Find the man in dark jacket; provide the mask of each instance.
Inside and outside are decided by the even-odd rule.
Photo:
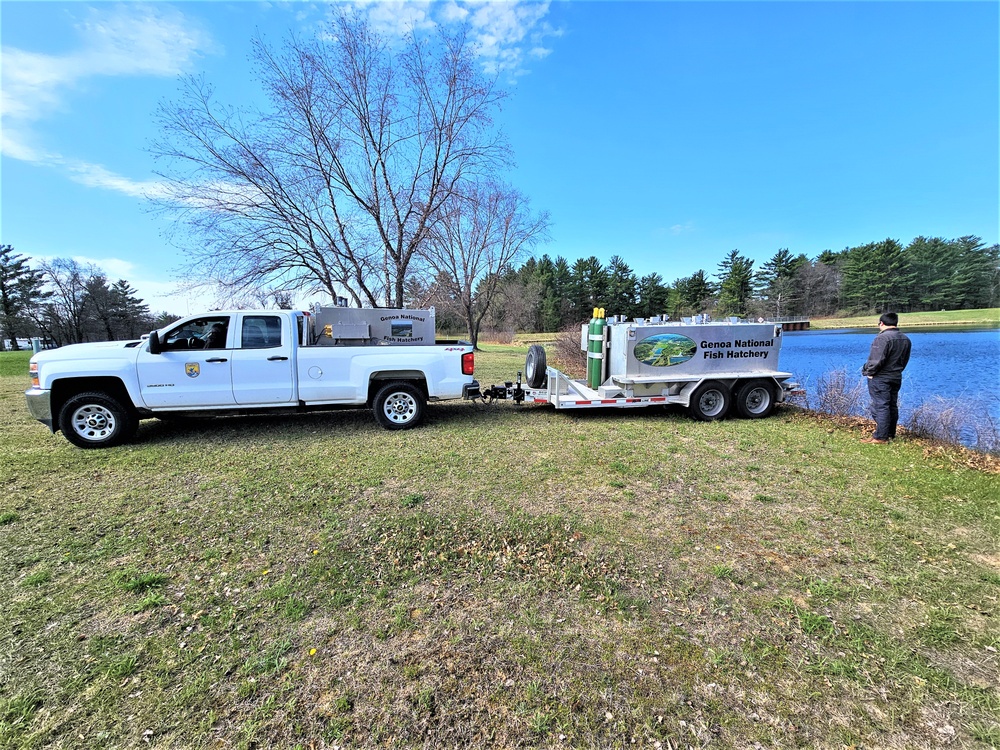
[[[909,338],[898,329],[898,314],[886,311],[879,319],[879,332],[872,344],[869,357],[862,369],[862,374],[868,378],[868,387],[871,400],[871,411],[877,427],[873,436],[862,441],[867,443],[884,444],[895,438],[898,418],[898,395],[901,384],[903,371],[910,357],[911,345]]]

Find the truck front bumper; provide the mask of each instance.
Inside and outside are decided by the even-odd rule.
[[[52,414],[51,405],[51,391],[37,388],[30,388],[25,394],[28,410],[32,417],[46,425],[51,431],[55,431]]]

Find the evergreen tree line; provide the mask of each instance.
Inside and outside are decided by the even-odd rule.
[[[621,256],[613,256],[606,266],[593,256],[571,262],[562,257],[532,258],[503,274],[501,296],[495,301],[484,327],[496,331],[558,331],[590,318],[594,307],[604,307],[609,315],[622,315],[632,318],[666,314],[674,318],[705,313],[717,319],[728,316],[747,318],[814,317],[875,313],[891,310],[907,312],[947,309],[970,309],[1000,306],[1000,245],[986,246],[979,237],[967,236],[952,240],[918,237],[905,247],[899,241],[888,239],[838,251],[824,251],[814,258],[781,249],[759,266],[735,249],[725,256],[712,275],[704,269],[667,283],[659,272],[639,277]],[[431,300],[437,306],[439,323],[450,325],[449,299]]]
[[[11,245],[1,245],[0,250],[0,335],[7,349],[20,349],[18,339],[40,337],[49,345],[59,346],[90,341],[134,339],[177,318],[166,313],[153,315],[127,280],[120,279],[111,284],[105,273],[95,266],[79,264],[76,260],[59,258],[31,265],[30,258],[17,254]]]

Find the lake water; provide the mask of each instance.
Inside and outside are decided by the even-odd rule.
[[[945,329],[902,328],[912,342],[911,358],[905,371],[900,397],[900,421],[904,424],[914,408],[936,397],[952,400],[957,399],[989,414],[1000,425],[1000,328],[982,329],[959,328]],[[877,329],[838,329],[785,332],[780,358],[781,370],[792,372],[811,398],[815,393],[818,377],[843,368],[852,384],[861,381],[860,369],[866,360]],[[865,385],[865,400],[867,404],[867,389]]]

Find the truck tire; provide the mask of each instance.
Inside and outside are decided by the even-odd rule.
[[[75,446],[86,449],[113,447],[122,444],[133,437],[138,427],[138,419],[135,412],[110,395],[99,392],[89,392],[79,394],[69,399],[62,407],[59,413],[59,426],[65,438]]]
[[[723,417],[729,409],[731,401],[731,395],[728,388],[722,383],[715,381],[706,381],[696,388],[689,401],[688,409],[691,416],[702,421],[714,421]]]
[[[410,383],[400,381],[388,383],[379,389],[373,401],[373,409],[376,419],[383,428],[391,430],[399,430],[411,428],[419,424],[422,419],[426,401],[425,397],[419,388]]]
[[[547,368],[545,351],[543,346],[535,344],[529,347],[526,358],[525,365],[525,376],[527,385],[531,388],[541,388],[545,386],[547,377],[546,367]]]
[[[764,380],[753,380],[741,384],[735,392],[735,406],[738,413],[741,417],[749,419],[758,419],[767,417],[771,414],[775,406],[775,390],[772,384]]]

